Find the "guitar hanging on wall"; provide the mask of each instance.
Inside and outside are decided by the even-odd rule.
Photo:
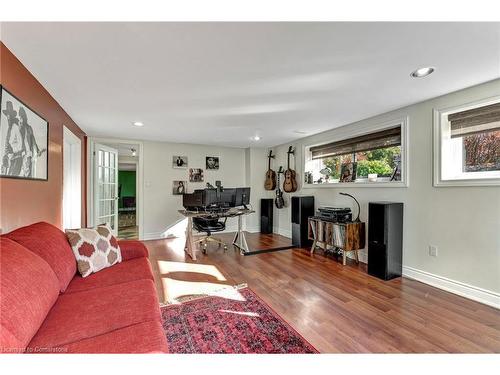
[[[275,206],[279,209],[283,208],[284,206],[283,192],[281,191],[280,184],[280,175],[284,173],[283,168],[281,165],[277,173],[277,181],[278,179],[277,185],[278,187],[276,191]]]
[[[292,146],[289,146],[287,153],[288,154],[287,169],[284,174],[285,178],[285,180],[283,186],[283,190],[288,193],[294,192],[298,190],[297,189],[296,172],[290,168],[290,155],[294,154],[295,151],[294,151]]]
[[[268,160],[268,169],[266,173],[265,182],[264,186],[266,191],[267,190],[274,190],[276,187],[276,173],[275,171],[271,169],[271,159],[275,158],[274,154],[273,156],[272,154],[272,150],[269,151]]]

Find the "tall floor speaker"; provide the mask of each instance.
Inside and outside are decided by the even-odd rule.
[[[368,231],[368,273],[373,276],[386,280],[402,276],[402,258],[403,236],[403,203],[387,202],[369,202],[369,208]]]
[[[261,214],[260,227],[260,232],[264,234],[268,234],[273,233],[273,211],[274,199],[260,199],[260,209]]]
[[[310,246],[312,242],[308,238],[308,219],[310,216],[314,216],[314,196],[293,196],[291,199],[292,243],[294,246],[301,247],[305,247]]]

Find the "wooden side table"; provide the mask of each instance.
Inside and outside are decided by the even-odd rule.
[[[336,248],[341,250],[343,255],[343,265],[346,265],[346,257],[348,252],[354,251],[355,255],[355,260],[359,263],[358,251],[365,247],[365,222],[355,222],[343,223],[326,221],[316,217],[311,217],[308,222],[309,232],[308,238],[314,241],[310,251],[312,255],[317,247],[323,248],[325,250],[334,249]]]

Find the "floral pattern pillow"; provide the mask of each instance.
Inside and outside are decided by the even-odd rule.
[[[86,277],[101,270],[109,267],[122,261],[121,252],[120,248],[116,239],[113,235],[109,227],[105,225],[101,225],[95,228],[90,228],[72,229],[66,230],[66,235],[71,246],[77,262],[77,268],[82,277]]]

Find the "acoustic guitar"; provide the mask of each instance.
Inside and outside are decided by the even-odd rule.
[[[275,204],[278,209],[280,209],[284,207],[284,202],[283,193],[280,188],[280,175],[283,174],[283,169],[280,165],[280,167],[277,173],[277,178],[278,182],[277,183],[278,187],[276,191],[276,193]]]
[[[268,160],[268,169],[266,173],[265,182],[264,186],[266,191],[267,190],[274,190],[276,187],[276,172],[271,169],[271,159],[276,157],[272,155],[272,150],[269,151]]]
[[[285,178],[284,185],[283,183],[283,188],[285,192],[289,193],[297,191],[297,187],[298,187],[296,179],[296,172],[290,168],[290,155],[295,153],[291,145],[288,151],[287,152],[288,156],[287,169],[284,174]]]

